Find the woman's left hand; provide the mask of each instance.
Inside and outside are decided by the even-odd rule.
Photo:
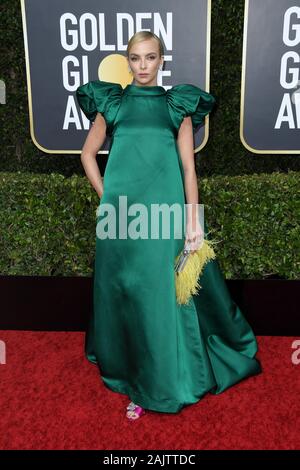
[[[189,248],[191,252],[192,253],[193,253],[200,248],[203,242],[204,238],[204,233],[200,224],[198,220],[194,221],[188,221],[187,224],[186,229],[185,246],[188,242],[189,244]]]

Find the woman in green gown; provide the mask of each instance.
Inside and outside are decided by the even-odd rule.
[[[201,275],[201,289],[188,304],[179,304],[176,300],[174,261],[183,248],[188,237],[162,239],[119,237],[120,197],[126,197],[128,207],[138,202],[150,210],[151,204],[173,204],[198,203],[198,191],[194,165],[193,132],[204,120],[215,104],[215,97],[200,88],[190,84],[175,85],[167,91],[157,84],[157,73],[163,62],[163,46],[158,37],[151,32],[141,31],[132,37],[127,47],[128,61],[135,80],[123,89],[121,84],[96,80],[81,85],[76,93],[79,106],[90,121],[94,122],[82,150],[81,159],[87,175],[102,201],[98,208],[97,228],[103,214],[98,211],[110,203],[116,210],[116,238],[96,236],[96,252],[94,268],[93,310],[86,336],[85,351],[87,359],[98,366],[103,383],[111,390],[127,395],[131,401],[127,407],[127,418],[134,419],[140,417],[147,409],[159,412],[177,413],[185,406],[199,401],[206,393],[219,394],[234,384],[261,371],[260,362],[256,359],[257,343],[253,331],[229,293],[217,259],[210,260],[205,266]],[[103,185],[95,156],[105,140],[105,134],[111,137],[111,145]],[[204,223],[205,238],[210,238]],[[126,224],[132,221],[128,215]],[[149,75],[140,75],[141,71]]]

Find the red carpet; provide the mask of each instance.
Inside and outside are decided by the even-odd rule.
[[[208,394],[196,404],[186,407],[178,415],[157,413],[149,411],[138,421],[130,422],[124,417],[127,397],[109,390],[102,384],[97,367],[86,360],[83,354],[84,333],[72,332],[46,332],[0,331],[0,339],[6,344],[6,364],[0,364],[1,391],[0,398],[1,413],[0,434],[0,449],[116,449],[164,449],[173,450],[202,449],[300,449],[300,365],[291,363],[292,343],[297,338],[287,337],[258,337],[259,350],[258,357],[262,364],[263,373],[245,380],[219,395]]]

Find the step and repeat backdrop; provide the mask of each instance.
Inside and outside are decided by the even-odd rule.
[[[254,153],[300,153],[299,129],[300,125],[300,3],[294,0],[247,0],[245,6],[243,48],[241,108],[241,140],[245,147]]]
[[[96,0],[21,0],[26,62],[31,137],[37,147],[47,153],[79,153],[91,124],[79,109],[75,96],[75,91],[79,85],[95,79],[120,83],[123,87],[132,82],[132,76],[128,72],[126,57],[126,47],[131,35],[140,30],[151,30],[162,39],[165,47],[164,66],[158,77],[158,84],[168,89],[177,83],[190,83],[210,92],[211,0],[189,0],[188,4],[179,0],[154,0],[150,3],[145,0],[104,0],[100,2]],[[300,153],[299,129],[300,125],[300,46],[300,7],[295,0],[245,0],[243,50],[241,58],[242,67],[240,121],[240,138],[243,145],[253,153]],[[195,134],[195,153],[205,146],[209,135],[209,116],[206,122]],[[100,153],[108,153],[110,143],[108,137]]]
[[[159,72],[158,84],[168,89],[179,83],[192,83],[209,92],[210,25],[211,1],[189,0],[188,5],[180,1],[168,0],[154,0],[150,3],[145,0],[109,0],[105,1],[91,0],[21,0],[26,58],[28,94],[32,140],[43,152],[56,153],[80,153],[90,123],[81,112],[75,98],[75,91],[79,85],[95,79],[120,83],[123,87],[132,82],[132,75],[128,73],[126,50],[130,37],[139,30],[151,30],[163,40],[165,50],[163,71]],[[208,116],[207,123],[198,130],[195,136],[196,152],[205,145],[208,138]],[[101,151],[107,153],[109,137]]]

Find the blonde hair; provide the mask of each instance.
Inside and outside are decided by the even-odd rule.
[[[162,42],[158,36],[156,34],[149,31],[144,31],[144,30],[136,33],[131,37],[128,43],[126,53],[127,51],[127,56],[129,56],[130,50],[133,46],[135,44],[139,42],[153,38],[157,40],[159,45],[159,51],[160,57],[164,55],[164,47]]]

